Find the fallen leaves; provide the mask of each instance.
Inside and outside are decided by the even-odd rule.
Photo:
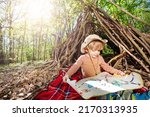
[[[35,65],[31,65],[27,66],[27,65],[22,66],[22,65],[20,66],[4,70],[1,72],[0,70],[0,99],[2,99],[7,100],[5,99],[15,100],[32,99],[34,96],[38,91],[40,89],[44,87],[58,74],[57,70],[53,70],[53,71],[50,70],[51,64],[51,62],[42,62],[41,64]]]

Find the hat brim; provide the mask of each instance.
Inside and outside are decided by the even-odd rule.
[[[81,45],[81,53],[86,53],[85,49],[88,45],[90,43],[93,41],[96,41],[97,40],[103,43],[103,47],[107,42],[105,39],[104,41],[100,39],[94,39],[92,40],[88,43],[84,43],[84,41]]]

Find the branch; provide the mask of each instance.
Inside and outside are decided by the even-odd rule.
[[[142,61],[141,61],[135,56],[131,53],[129,52],[131,51],[129,51],[121,44],[118,45],[121,47],[133,58],[147,71],[145,72],[150,72],[150,71],[145,65]]]
[[[118,55],[117,55],[110,60],[109,61],[108,63],[111,63],[113,61],[118,60],[123,57],[126,56],[127,52],[125,51],[123,51],[123,52]],[[129,51],[132,52],[134,50],[132,49]]]

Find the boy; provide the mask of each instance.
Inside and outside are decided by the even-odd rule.
[[[100,51],[103,50],[104,46],[106,43],[106,41],[101,39],[98,35],[94,34],[90,34],[92,35],[87,36],[83,43],[82,42],[81,48],[81,52],[85,54],[83,55],[81,55],[77,60],[67,72],[63,78],[64,83],[69,78],[81,67],[82,74],[84,78],[91,77],[96,75],[100,73],[101,73],[101,68],[102,68],[107,72],[111,73],[112,74],[125,75],[125,73],[110,66],[105,62],[103,58],[100,54]]]

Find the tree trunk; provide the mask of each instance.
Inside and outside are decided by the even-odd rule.
[[[13,32],[12,23],[12,3],[10,0],[9,2],[8,5],[9,3],[8,7],[9,11],[8,9],[8,16],[9,30],[8,28],[9,42],[10,42],[9,45],[9,58],[13,59],[15,56],[13,50],[14,50],[13,47],[13,34],[12,30]]]
[[[24,60],[24,44],[26,36],[26,31],[27,23],[26,25],[26,20],[25,18],[24,27],[24,31],[22,40],[22,44],[21,47],[22,45],[21,50],[21,65]]]
[[[43,21],[41,17],[40,29],[39,32],[38,45],[38,60],[41,60],[41,52],[42,48],[41,44],[42,40],[42,35],[43,25]]]
[[[33,40],[33,44],[32,55],[32,61],[36,60],[35,55],[35,36],[33,32],[32,36]]]
[[[44,38],[43,36],[44,44],[44,48],[43,52],[44,50],[44,56],[43,54],[44,62],[47,58],[47,44],[48,40],[47,42],[48,36],[48,28],[45,36]]]
[[[3,34],[2,36],[3,32],[2,34],[2,28],[0,23],[0,64],[4,64],[4,57],[3,44]]]

